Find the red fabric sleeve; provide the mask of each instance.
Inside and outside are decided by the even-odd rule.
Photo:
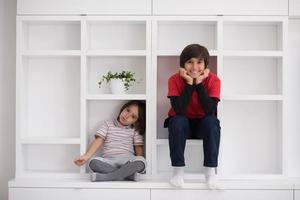
[[[220,99],[220,86],[221,88],[220,84],[221,86],[220,80],[219,78],[215,78],[215,80],[214,78],[211,84],[211,86],[208,91],[208,95],[211,97],[214,97]]]
[[[173,96],[180,96],[179,90],[176,84],[176,80],[175,80],[174,76],[173,76],[169,78],[168,83],[168,95],[167,95],[168,97]]]

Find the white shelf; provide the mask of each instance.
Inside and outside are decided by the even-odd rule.
[[[42,170],[25,170],[23,173],[22,178],[27,179],[36,179],[34,180],[48,179],[49,181],[58,180],[62,180],[67,179],[72,180],[79,179],[88,179],[89,175],[87,174],[81,174],[79,171],[79,167],[78,170],[66,171],[60,171]]]
[[[80,138],[47,138],[41,137],[39,138],[22,138],[21,141],[22,144],[80,144]]]
[[[42,15],[37,17],[35,16],[18,16],[19,19],[26,23],[40,23],[40,24],[57,22],[60,23],[79,23],[81,19],[81,17],[77,16],[44,16]]]
[[[223,52],[223,56],[234,57],[283,57],[284,54],[283,51],[263,51],[243,50],[244,51],[238,50],[234,51],[224,50]]]
[[[186,142],[187,145],[191,145],[195,146],[193,145],[197,146],[201,146],[203,145],[203,141],[199,139],[200,140],[194,139],[187,139]],[[155,144],[158,145],[168,145],[168,139],[157,139],[156,141],[155,139]]]
[[[138,95],[128,94],[120,95],[108,94],[105,94],[101,95],[88,95],[86,99],[89,100],[146,100],[146,95]]]
[[[258,174],[252,173],[248,175],[246,174],[229,174],[229,173],[225,175],[221,174],[220,173],[219,179],[222,180],[227,180],[240,181],[247,180],[260,181],[264,181],[269,180],[270,182],[275,180],[279,180],[286,181],[286,177],[284,175],[280,174]]]
[[[28,50],[21,53],[22,56],[80,56],[81,54],[82,53],[78,50]]]
[[[88,50],[86,54],[88,56],[146,56],[147,54],[148,53],[144,50],[110,50],[112,51],[106,50],[101,51],[99,50]]]
[[[9,187],[21,188],[24,187],[29,187],[58,188],[68,188],[72,189],[76,188],[81,189],[81,188],[92,189],[112,189],[110,188],[118,189],[131,188],[140,189],[144,188],[157,189],[175,189],[168,183],[169,179],[146,179],[136,182],[120,181],[108,182],[91,182],[87,176],[86,178],[68,179],[66,178],[57,180],[49,178],[35,179],[17,179],[13,180],[8,183]],[[220,185],[222,185],[224,190],[249,190],[253,189],[266,190],[273,190],[277,189],[286,190],[290,190],[295,187],[292,181],[288,181],[280,179],[275,180],[220,180]],[[201,190],[205,190],[208,188],[201,178],[197,180],[185,180],[184,189]],[[295,188],[299,189],[299,185]]]
[[[234,101],[238,100],[247,101],[282,101],[283,99],[283,95],[223,95],[221,98],[221,100],[230,100]]]
[[[157,56],[180,56],[182,50],[158,50],[156,53]],[[218,51],[214,50],[210,50],[209,52],[210,56],[216,56],[218,55]]]
[[[223,19],[226,22],[234,24],[239,24],[243,23],[247,24],[267,24],[265,25],[272,24],[281,24],[282,22],[285,18],[280,16],[270,16],[266,17],[262,16],[238,16],[240,17],[232,16],[224,16]]]

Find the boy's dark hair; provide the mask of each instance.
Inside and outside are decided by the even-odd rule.
[[[127,107],[131,106],[132,105],[136,105],[138,108],[138,120],[134,123],[133,127],[134,127],[136,131],[138,131],[140,135],[144,135],[145,134],[146,114],[146,106],[144,101],[138,100],[132,100],[128,102],[121,107],[118,117],[122,111]]]
[[[192,58],[196,58],[203,59],[205,64],[205,68],[207,68],[209,63],[209,53],[206,47],[202,46],[198,44],[191,44],[187,46],[186,46],[181,53],[180,58],[180,67],[184,68],[185,63]]]

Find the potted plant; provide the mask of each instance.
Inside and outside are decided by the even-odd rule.
[[[110,88],[112,93],[115,94],[124,94],[133,84],[136,80],[134,77],[134,73],[130,71],[124,71],[120,72],[113,73],[110,71],[103,75],[100,81],[98,83],[100,88],[104,82],[105,82],[110,84]]]

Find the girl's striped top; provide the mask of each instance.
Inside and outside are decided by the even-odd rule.
[[[135,154],[134,149],[134,145],[144,145],[144,137],[141,135],[136,131],[134,129],[131,125],[127,126],[122,125],[117,119],[112,119],[114,120],[110,120],[104,121],[100,128],[96,131],[95,137],[100,137],[105,140],[102,148],[101,151],[102,157],[112,157],[117,156],[123,154],[129,154],[133,155]]]

